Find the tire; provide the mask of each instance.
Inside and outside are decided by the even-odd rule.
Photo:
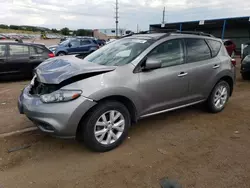
[[[117,147],[124,141],[127,136],[128,132],[131,122],[130,114],[127,108],[122,104],[118,102],[114,101],[106,101],[99,104],[90,111],[85,119],[81,122],[79,131],[78,135],[80,135],[80,139],[83,140],[84,144],[90,149],[97,152],[104,152],[109,151]],[[109,124],[105,124],[104,121],[103,116],[107,117],[106,118],[106,122],[111,122],[110,115],[113,110],[115,112],[114,116],[118,116],[120,112],[119,118],[115,120],[112,126],[112,122]],[[123,121],[124,119],[124,124],[121,126],[119,126],[120,131],[116,130],[119,128],[114,128],[117,123]],[[96,136],[98,131],[103,133],[97,136]],[[114,133],[118,139],[115,141]],[[104,133],[105,131],[106,129],[106,133]]]
[[[67,54],[64,52],[59,52],[58,51],[57,56],[63,56]]]
[[[229,98],[230,92],[230,87],[228,83],[226,81],[222,80],[218,82],[213,89],[207,101],[207,105],[208,109],[211,113],[216,113],[220,112],[224,109]],[[223,93],[219,92],[222,91],[221,88],[225,89]],[[219,99],[219,104],[214,101],[216,101],[218,102]],[[217,98],[218,100],[215,99]],[[221,95],[222,94],[224,95]]]
[[[245,80],[249,80],[250,78],[249,74],[250,75],[250,73],[248,74],[249,73],[242,73],[241,76],[242,74],[242,79]]]

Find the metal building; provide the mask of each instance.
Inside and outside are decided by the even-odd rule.
[[[176,23],[158,24],[154,24],[150,25],[150,30],[159,31],[159,30],[170,29],[174,29],[182,31],[200,31],[208,33],[213,35],[219,38],[225,39],[229,39],[233,40],[237,47],[237,51],[239,52],[242,44],[246,43],[246,42],[250,41],[250,18],[249,16],[247,17],[243,17],[227,18],[208,20],[195,21],[181,22]]]

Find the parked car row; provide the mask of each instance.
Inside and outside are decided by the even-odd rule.
[[[93,52],[98,49],[99,49],[99,45],[95,39],[89,38],[70,38],[66,40],[57,45],[50,46],[49,49],[50,50],[57,56],[69,55],[76,54],[89,54]]]
[[[13,39],[18,38],[23,39],[27,39],[40,38],[40,34],[25,34],[9,33],[1,33],[0,36],[0,40],[1,38],[8,39]],[[61,39],[62,37],[63,36],[59,34],[47,33],[46,36],[47,39]]]
[[[231,59],[222,41],[212,36],[193,33],[161,33],[134,35],[117,40],[92,53],[82,60],[74,56],[63,56],[47,59],[35,69],[32,81],[22,92],[18,100],[19,113],[24,114],[44,132],[63,138],[76,138],[83,141],[91,150],[104,152],[116,148],[126,139],[131,124],[142,118],[201,103],[207,106],[208,110],[213,113],[218,113],[224,109],[233,91],[235,80],[235,61]],[[70,39],[63,42],[56,51],[56,55],[62,49],[69,53],[74,48],[85,48],[85,39]],[[90,44],[96,47],[96,43],[88,38]],[[90,51],[91,47],[87,47],[86,51]],[[84,45],[80,46],[83,41]]]

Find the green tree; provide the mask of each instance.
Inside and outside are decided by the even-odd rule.
[[[54,33],[58,33],[59,31],[56,29],[54,28],[50,30]]]
[[[15,25],[10,25],[9,28],[11,29],[18,30],[19,28],[19,26]]]
[[[9,26],[4,24],[0,24],[0,28],[3,29],[8,29],[9,27]]]
[[[74,33],[78,36],[92,36],[93,35],[92,30],[79,29]]]
[[[66,27],[61,29],[61,33],[64,35],[69,35],[70,30],[68,30],[70,29]]]

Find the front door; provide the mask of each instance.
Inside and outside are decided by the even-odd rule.
[[[185,104],[188,100],[188,83],[189,75],[187,71],[188,67],[185,63],[184,58],[184,47],[182,39],[174,39],[162,43],[149,53],[148,57],[157,59],[163,63],[161,68],[149,71],[143,71],[139,73],[140,85],[140,95],[142,96],[143,104],[143,109],[142,116],[168,109],[178,107]]]
[[[72,40],[71,39],[70,44],[68,48],[68,54],[76,54],[80,53],[80,40],[74,39],[76,40]]]
[[[8,67],[10,73],[19,74],[26,74],[28,69],[29,69],[29,50],[28,46],[20,44],[9,44],[9,51],[7,59]]]

